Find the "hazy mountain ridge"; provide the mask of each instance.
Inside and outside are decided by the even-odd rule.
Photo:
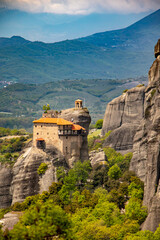
[[[122,14],[94,13],[87,15],[70,15],[64,14],[42,13],[33,13],[25,12],[18,10],[11,10],[3,8],[0,8],[0,30],[1,28],[0,37],[10,37],[14,35],[18,35],[23,37],[32,41],[38,40],[46,42],[56,42],[68,39],[73,39],[78,37],[87,36],[94,33],[108,30],[119,29],[123,27],[131,24],[139,19],[143,18],[147,13],[132,14]]]
[[[1,66],[0,75],[0,81],[9,81],[31,83],[41,83],[65,79],[78,79],[82,78],[86,79],[93,78],[125,78],[146,75],[153,60],[153,54],[152,54],[155,41],[159,38],[160,22],[160,10],[159,10],[131,26],[122,30],[100,33],[81,39],[70,40],[49,44],[38,42],[34,42],[26,41],[20,37],[4,38],[0,38],[0,62]]]
[[[160,29],[160,10],[157,10],[157,11],[144,18],[128,27],[123,29],[98,33],[92,35],[84,38],[80,38],[79,40],[99,46],[102,46],[108,48],[116,47],[117,48],[130,48],[131,52],[133,47],[134,48],[141,50],[153,50],[152,45],[153,47],[156,40],[157,42],[157,36]]]

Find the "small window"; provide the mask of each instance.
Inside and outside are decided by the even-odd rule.
[[[68,150],[66,146],[66,154]]]
[[[43,125],[40,126],[43,127]]]
[[[37,125],[34,126],[37,127]]]
[[[36,134],[39,135],[39,133]]]
[[[68,139],[68,136],[66,136],[66,139]]]
[[[49,135],[49,133],[46,134]]]

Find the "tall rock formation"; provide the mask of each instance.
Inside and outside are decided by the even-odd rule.
[[[112,130],[112,132],[109,137],[108,137],[104,143],[104,146],[109,146],[117,150],[131,150],[133,146],[133,139],[137,129],[144,115],[144,94],[145,88],[142,84],[138,86],[127,91],[120,96],[115,99],[112,100],[107,106],[104,118],[102,133],[103,137],[109,130]]]
[[[142,227],[143,230],[146,229],[153,231],[155,231],[158,226],[160,222],[160,39],[155,47],[155,55],[156,59],[150,69],[148,74],[149,84],[145,90],[144,113],[145,111],[144,118],[142,121],[134,138],[133,149],[133,157],[130,166],[130,170],[134,171],[144,182],[144,203],[148,208],[149,213],[147,218]]]
[[[16,202],[21,202],[28,196],[34,195],[40,193],[43,191],[48,191],[49,187],[53,181],[56,181],[56,168],[63,165],[66,169],[70,168],[68,164],[62,153],[55,148],[42,150],[32,146],[31,142],[23,151],[17,161],[13,167],[6,165],[0,164],[0,208],[4,208],[8,207]],[[72,121],[76,124],[78,124],[86,128],[88,134],[89,129],[89,125],[91,121],[91,118],[87,109],[85,108],[77,109],[73,108],[71,109],[63,110],[57,117],[63,118],[66,120]],[[81,161],[88,159],[88,150],[87,135],[85,135],[83,139],[83,143],[81,151]],[[41,163],[45,162],[48,166],[48,168],[43,176],[38,175],[37,170]],[[53,113],[50,111],[50,115]]]
[[[83,139],[80,155],[80,159],[83,161],[88,159],[88,144],[87,137],[89,131],[89,127],[91,120],[91,116],[90,118],[89,112],[87,108],[75,109],[77,108],[72,108],[70,109],[62,110],[60,114],[59,113],[59,117],[69,121],[73,121],[73,123],[77,124],[85,128],[87,132],[87,135],[84,136]]]
[[[14,163],[13,170],[13,177],[11,183],[10,191],[12,196],[12,205],[16,202],[22,202],[28,196],[34,195],[49,190],[49,186],[51,185],[53,181],[56,181],[56,168],[59,166],[63,166],[66,168],[68,167],[66,162],[63,156],[56,149],[48,150],[48,148],[45,152],[42,150],[38,149],[35,147],[31,147],[26,149],[25,149],[24,153],[20,156],[15,164]],[[37,170],[41,163],[45,163],[44,162],[48,165],[48,169],[46,171],[42,176],[38,174]]]

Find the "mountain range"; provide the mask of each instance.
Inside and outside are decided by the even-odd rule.
[[[103,13],[91,13],[86,15],[82,14],[78,14],[72,15],[68,14],[42,13],[25,12],[23,11],[4,8],[0,8],[0,37],[10,37],[15,35],[20,36],[31,41],[41,41],[45,42],[50,43],[61,41],[68,39],[73,39],[84,36],[87,36],[97,32],[99,32],[124,28],[141,19],[147,15],[152,12],[137,13],[133,14]]]
[[[24,83],[43,83],[66,79],[84,79],[109,78],[116,79],[146,76],[149,68],[154,58],[153,54],[153,50],[155,43],[160,36],[160,9],[132,25],[126,28],[120,30],[108,31],[96,34],[86,37],[72,40],[68,40],[55,43],[32,42],[18,36],[14,36],[10,38],[0,38],[0,63],[1,67],[0,72],[0,81],[10,81]]]

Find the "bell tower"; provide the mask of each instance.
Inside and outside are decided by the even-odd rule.
[[[75,102],[75,109],[82,109],[83,108],[82,101],[83,100],[77,99]]]

